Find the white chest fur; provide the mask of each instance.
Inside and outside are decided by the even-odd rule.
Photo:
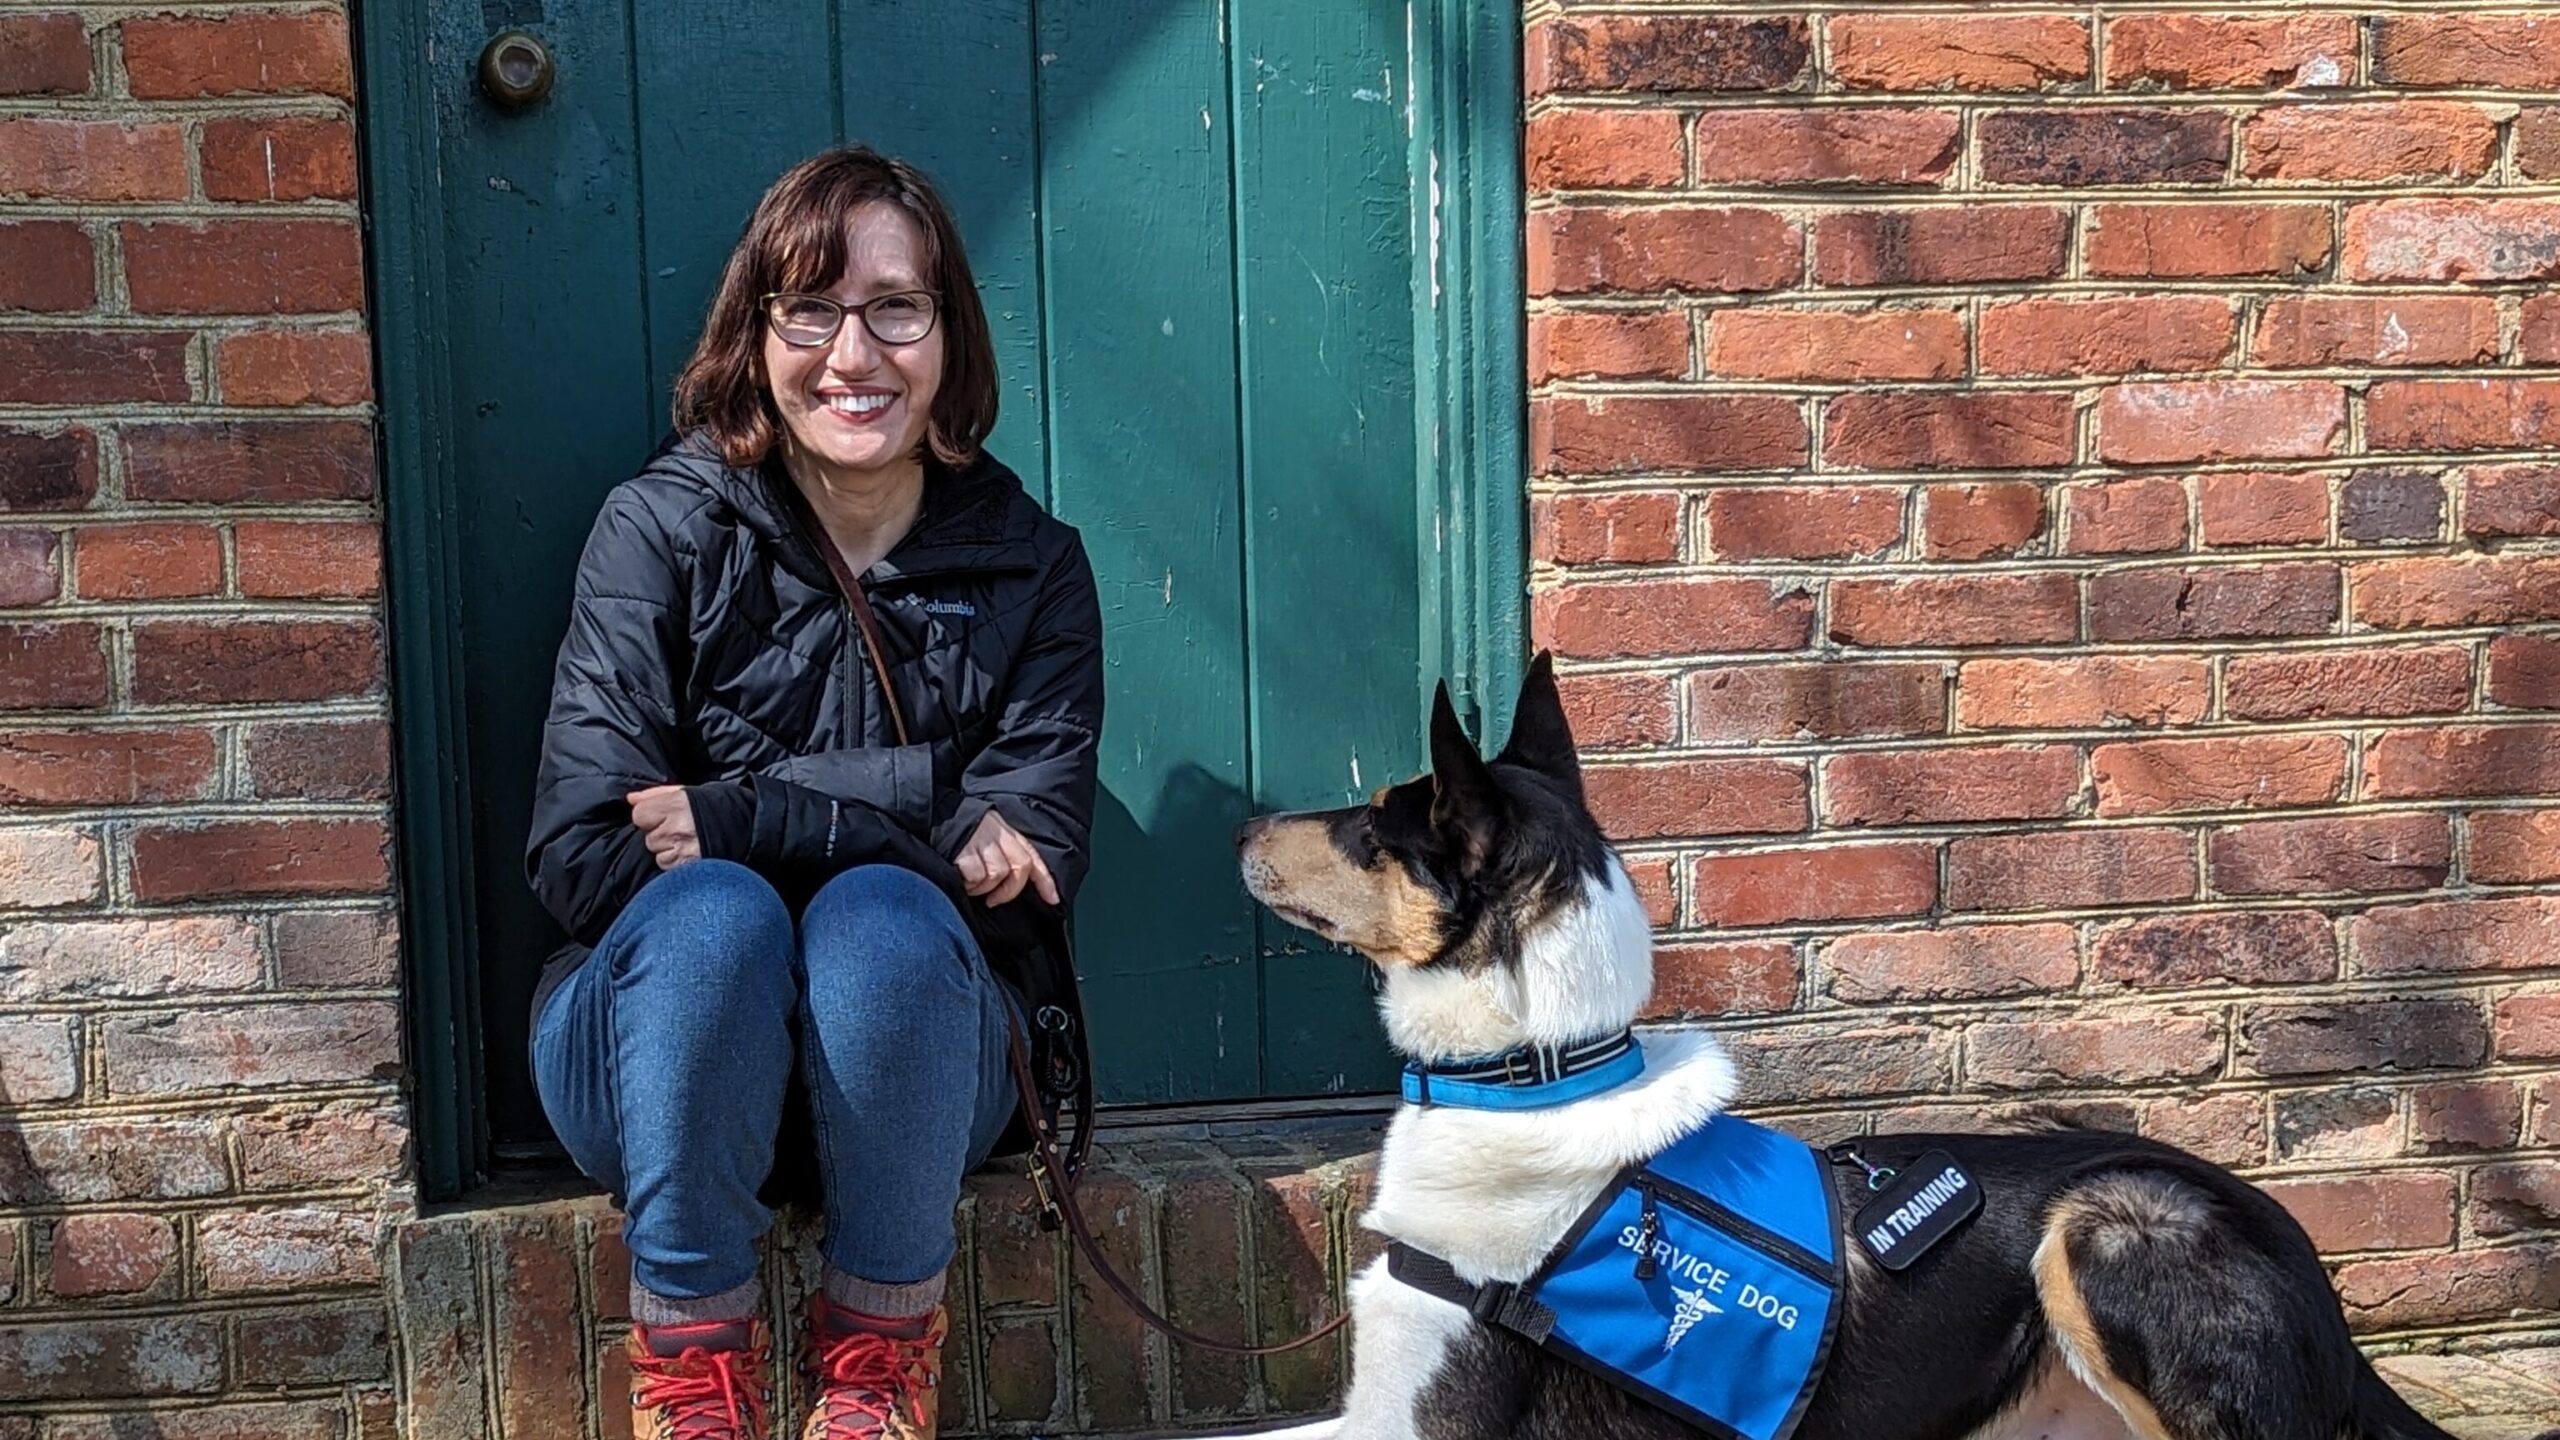
[[[1720,1045],[1702,1032],[1673,1032],[1645,1036],[1646,1067],[1639,1079],[1590,1099],[1550,1109],[1511,1112],[1406,1106],[1390,1125],[1380,1160],[1376,1199],[1363,1221],[1370,1229],[1440,1255],[1469,1280],[1524,1280],[1607,1183],[1627,1164],[1658,1153],[1724,1107],[1734,1093],[1734,1071]]]
[[[1583,1101],[1541,1110],[1501,1111],[1406,1106],[1393,1119],[1382,1151],[1375,1202],[1361,1222],[1376,1232],[1438,1255],[1469,1281],[1525,1279],[1623,1166],[1657,1153],[1728,1104],[1736,1087],[1733,1068],[1719,1045],[1704,1032],[1664,1032],[1645,1037],[1646,1067],[1638,1079]],[[1613,858],[1578,898],[1527,935],[1513,960],[1469,973],[1446,968],[1390,971],[1380,1010],[1391,1040],[1401,1052],[1430,1062],[1496,1053],[1527,1043],[1567,1045],[1614,1033],[1641,1013],[1652,984],[1650,928],[1629,878]],[[1461,1309],[1394,1281],[1379,1262],[1353,1284],[1354,1371],[1340,1434],[1347,1440],[1397,1440],[1414,1432],[1414,1406],[1470,1321]]]
[[[1623,1166],[1659,1152],[1725,1106],[1734,1091],[1734,1071],[1720,1046],[1705,1033],[1681,1032],[1646,1036],[1646,1071],[1637,1080],[1585,1101],[1544,1110],[1506,1112],[1406,1106],[1394,1119],[1381,1154],[1376,1199],[1361,1223],[1374,1231],[1441,1256],[1468,1281],[1525,1279]],[[1341,1435],[1392,1440],[1413,1433],[1413,1408],[1451,1345],[1470,1323],[1462,1310],[1390,1279],[1380,1261],[1353,1285],[1354,1369]]]

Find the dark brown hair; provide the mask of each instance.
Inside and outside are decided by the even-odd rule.
[[[761,354],[765,322],[762,296],[779,291],[818,292],[840,281],[848,263],[850,219],[859,206],[876,201],[894,205],[915,221],[924,237],[925,284],[935,291],[946,336],[943,374],[928,422],[927,443],[936,457],[955,466],[972,460],[997,418],[998,388],[990,333],[956,225],[938,192],[919,170],[862,146],[826,150],[786,172],[764,194],[728,262],[696,348],[674,385],[674,423],[679,432],[706,430],[729,464],[743,467],[763,462],[781,438],[781,423],[769,397]]]

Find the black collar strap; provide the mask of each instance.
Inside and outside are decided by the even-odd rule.
[[[1410,1061],[1404,1068],[1403,1099],[1417,1105],[1443,1104],[1492,1109],[1542,1108],[1595,1094],[1633,1078],[1642,1068],[1642,1055],[1630,1031],[1623,1030],[1600,1039],[1566,1046],[1526,1045],[1497,1055],[1469,1058],[1436,1065]]]

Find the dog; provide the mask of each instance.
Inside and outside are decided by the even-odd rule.
[[[1857,1142],[1870,1164],[1898,1168],[1933,1150],[1952,1156],[1979,1183],[1981,1210],[1905,1271],[1889,1272],[1846,1235],[1827,1370],[1801,1411],[1793,1440],[1928,1440],[2127,1435],[2147,1440],[2450,1440],[2391,1390],[2357,1348],[2307,1234],[2277,1202],[2215,1165],[2155,1140],[2053,1124],[2006,1133],[1877,1135]],[[1616,1035],[1640,1015],[1652,986],[1651,926],[1626,872],[1586,807],[1577,753],[1545,654],[1531,664],[1504,749],[1483,759],[1440,688],[1430,721],[1430,772],[1344,809],[1261,816],[1236,837],[1245,888],[1279,917],[1366,956],[1384,977],[1379,1009],[1393,1048],[1425,1066]],[[1546,1109],[1494,1110],[1405,1103],[1385,1137],[1367,1228],[1436,1257],[1468,1283],[1525,1281],[1623,1171],[1700,1127],[1736,1096],[1736,1069],[1711,1035],[1688,1030],[1645,1033],[1642,1074],[1613,1089]],[[1382,1257],[1352,1283],[1353,1372],[1337,1434],[1345,1440],[1586,1440],[1599,1436],[1657,1440],[1714,1434],[1393,1275]]]

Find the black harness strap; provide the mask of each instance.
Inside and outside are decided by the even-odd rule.
[[[1389,1276],[1406,1285],[1465,1309],[1478,1322],[1503,1327],[1535,1342],[1542,1342],[1553,1329],[1554,1311],[1528,1298],[1517,1283],[1494,1281],[1477,1284],[1463,1280],[1446,1260],[1400,1241],[1391,1241],[1386,1248]]]

